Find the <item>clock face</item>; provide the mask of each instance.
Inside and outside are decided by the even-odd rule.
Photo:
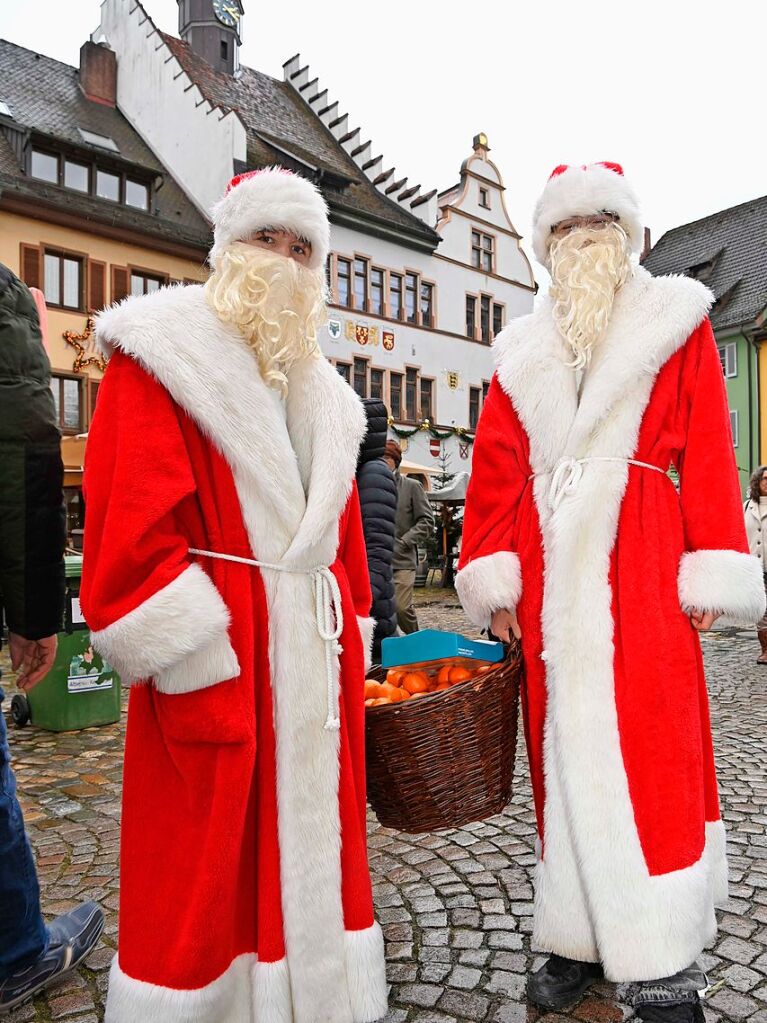
[[[241,15],[238,5],[232,0],[213,0],[212,6],[215,15],[220,22],[226,26],[232,28],[236,27],[240,19]]]

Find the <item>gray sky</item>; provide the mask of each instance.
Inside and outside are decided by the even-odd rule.
[[[532,206],[551,169],[557,164],[610,160],[622,163],[639,193],[655,241],[666,229],[767,193],[767,162],[763,144],[765,81],[763,51],[767,30],[767,4],[755,0],[729,0],[725,7],[706,0],[579,0],[488,0],[477,4],[437,0],[272,3],[245,0],[243,63],[282,78],[282,63],[297,51],[362,134],[385,159],[425,191],[453,184],[475,133],[485,131],[507,187],[507,205],[518,230],[529,239]],[[0,36],[76,65],[80,46],[100,20],[98,0],[0,0]],[[177,33],[176,0],[143,0],[161,29]]]

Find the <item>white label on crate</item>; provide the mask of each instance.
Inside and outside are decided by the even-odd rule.
[[[71,599],[71,607],[72,623],[75,624],[86,623],[81,609],[79,597],[73,596]]]
[[[113,680],[111,679],[101,683],[102,675],[80,675],[80,676],[68,676],[68,691],[72,693],[78,693],[99,690],[105,691],[113,688]]]

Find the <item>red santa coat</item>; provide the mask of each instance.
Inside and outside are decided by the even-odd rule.
[[[567,348],[553,321],[549,298],[531,315],[511,323],[496,341],[497,367],[477,432],[457,586],[464,606],[476,624],[485,625],[498,607],[518,608],[526,672],[524,712],[540,840],[533,939],[543,948],[576,959],[602,962],[611,980],[640,980],[666,977],[689,965],[716,933],[714,905],[726,899],[725,836],[720,816],[700,644],[686,613],[691,609],[722,612],[753,622],[765,604],[761,568],[747,548],[721,365],[706,314],[711,296],[699,283],[681,278],[653,278],[641,268],[617,295],[608,333],[595,351],[579,404]],[[671,464],[680,471],[680,494],[665,473]],[[629,464],[631,458],[662,471]]]
[[[106,1018],[109,1023],[358,1023],[383,1017],[387,1003],[382,934],[374,919],[366,850],[363,695],[364,663],[372,638],[371,599],[354,473],[365,421],[358,399],[324,358],[308,361],[292,370],[286,408],[261,378],[255,358],[236,331],[223,326],[208,308],[201,287],[169,289],[128,301],[101,316],[97,328],[102,347],[114,349],[89,437],[85,475],[87,511],[81,602],[97,648],[128,682],[147,680],[131,691],[125,760],[119,949],[111,974]],[[327,643],[319,636],[316,585],[329,587],[327,576],[308,573],[328,565],[338,585],[344,625],[339,649],[331,648],[331,691],[327,683]],[[194,555],[190,547],[292,568],[284,573]],[[340,730],[325,730],[329,706],[340,711]]]

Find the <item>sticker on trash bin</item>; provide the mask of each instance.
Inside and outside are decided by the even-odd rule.
[[[69,667],[67,688],[69,693],[79,693],[100,690],[112,689],[114,684],[114,677],[111,667],[105,662],[90,648],[79,654],[75,654],[71,659]]]
[[[73,596],[71,599],[71,616],[72,624],[85,624],[85,619],[81,609],[79,597]]]

